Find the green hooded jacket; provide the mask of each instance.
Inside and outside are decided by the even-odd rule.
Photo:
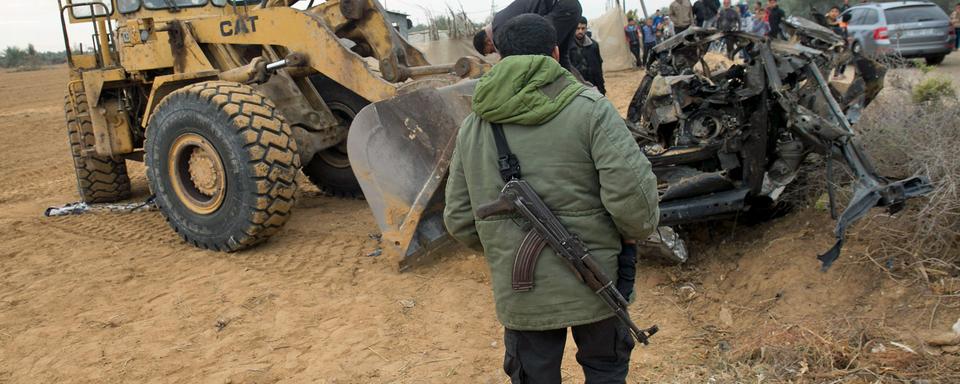
[[[520,162],[522,175],[571,232],[579,234],[610,278],[617,277],[617,257],[621,250],[621,239],[645,239],[657,226],[659,214],[656,181],[649,162],[643,155],[613,105],[599,93],[582,85],[553,59],[545,56],[512,56],[504,59],[479,81],[473,100],[473,113],[464,120],[459,131],[446,189],[445,225],[454,238],[485,255],[490,268],[498,318],[505,327],[515,330],[550,330],[596,322],[614,315],[597,296],[581,282],[548,246],[540,256],[536,266],[533,291],[524,292],[512,291],[511,280],[515,253],[524,235],[516,217],[495,217],[480,221],[475,214],[476,207],[496,199],[504,184],[499,174],[496,148],[490,122],[502,124],[510,147]]]

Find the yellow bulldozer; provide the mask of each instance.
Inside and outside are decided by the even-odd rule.
[[[394,256],[424,255],[427,242],[441,241],[445,232],[437,220],[419,220],[440,188],[445,167],[438,167],[434,159],[446,158],[457,123],[469,112],[470,82],[463,79],[476,78],[487,68],[479,58],[464,58],[455,63],[432,65],[401,36],[378,0],[334,0],[322,2],[289,0],[58,0],[70,71],[65,104],[67,128],[81,199],[88,203],[109,203],[129,198],[131,189],[125,161],[144,161],[154,201],[173,229],[187,242],[203,249],[236,251],[264,241],[284,225],[294,208],[297,189],[295,178],[299,169],[319,188],[334,195],[359,196],[362,181],[389,172],[400,185],[366,192]],[[393,110],[380,105],[375,111],[392,113],[392,127],[370,121],[352,133],[351,124],[362,108],[371,103],[390,100],[401,93],[411,95]],[[93,25],[92,46],[74,52],[68,24]],[[439,173],[425,186],[419,181],[435,169]],[[348,145],[358,152],[348,157]],[[389,185],[394,180],[381,180],[380,185]],[[348,131],[357,136],[348,143]],[[403,114],[417,114],[405,120]]]

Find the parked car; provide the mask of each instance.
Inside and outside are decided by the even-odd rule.
[[[948,15],[936,4],[926,1],[899,1],[888,3],[873,3],[854,6],[844,13],[844,19],[848,21],[848,34],[853,52],[871,56],[883,56],[898,55],[905,58],[924,58],[929,65],[939,65],[953,49],[957,31],[951,26]]]

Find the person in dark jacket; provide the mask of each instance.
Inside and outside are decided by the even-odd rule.
[[[768,0],[767,16],[770,29],[770,35],[771,39],[783,39],[782,22],[786,16],[784,11],[778,6],[778,0]]]
[[[552,25],[557,32],[557,38],[560,51],[560,63],[563,67],[568,69],[572,68],[570,64],[569,52],[574,44],[573,40],[577,26],[582,15],[582,8],[579,0],[515,0],[505,8],[495,14],[492,23],[475,34],[473,41],[475,49],[483,55],[491,54],[497,51],[493,38],[499,28],[511,19],[520,15],[531,13],[545,17]]]
[[[640,27],[635,19],[631,17],[628,20],[628,24],[624,28],[625,38],[629,46],[630,51],[634,55],[636,66],[642,66],[641,59],[641,47],[642,39]]]
[[[571,53],[571,63],[580,73],[585,80],[597,87],[601,94],[606,94],[605,83],[602,68],[603,61],[601,55],[598,43],[588,36],[588,20],[582,16],[575,34],[575,44]]]
[[[693,12],[695,20],[695,25],[698,27],[703,27],[706,21],[707,13],[706,5],[704,0],[696,0],[693,5]]]
[[[724,0],[724,4],[722,9],[719,12],[717,20],[717,28],[724,32],[737,31],[741,30],[741,20],[739,10],[731,4],[731,0]]]
[[[709,27],[716,27],[717,19],[719,11],[721,7],[720,0],[703,0],[705,13],[704,18],[704,26]]]
[[[839,12],[842,13],[847,11],[850,7],[849,0],[844,0],[843,3],[843,5],[838,8]]]
[[[504,370],[514,384],[561,383],[564,348],[570,331],[577,346],[576,360],[581,365],[586,383],[626,383],[634,340],[607,305],[565,265],[550,246],[542,250],[536,262],[534,288],[525,291],[512,288],[512,278],[516,252],[524,237],[524,224],[509,214],[478,220],[476,207],[496,200],[504,183],[498,168],[498,154],[493,124],[500,125],[509,147],[521,165],[522,176],[571,232],[579,234],[595,259],[608,276],[618,276],[618,288],[624,267],[636,263],[635,258],[621,265],[621,254],[635,254],[635,239],[645,239],[657,228],[659,215],[657,185],[652,169],[613,104],[596,90],[586,88],[557,63],[559,53],[552,24],[538,15],[523,15],[510,20],[498,30],[495,39],[503,59],[478,81],[472,102],[472,113],[463,121],[458,131],[445,192],[444,224],[453,238],[483,255],[489,266],[497,318],[504,327]],[[634,276],[628,276],[630,290]]]

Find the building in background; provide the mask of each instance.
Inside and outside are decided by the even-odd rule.
[[[409,37],[409,31],[413,28],[413,24],[408,15],[403,13],[391,11],[386,11],[387,17],[388,22],[398,31],[400,35],[406,39]]]

